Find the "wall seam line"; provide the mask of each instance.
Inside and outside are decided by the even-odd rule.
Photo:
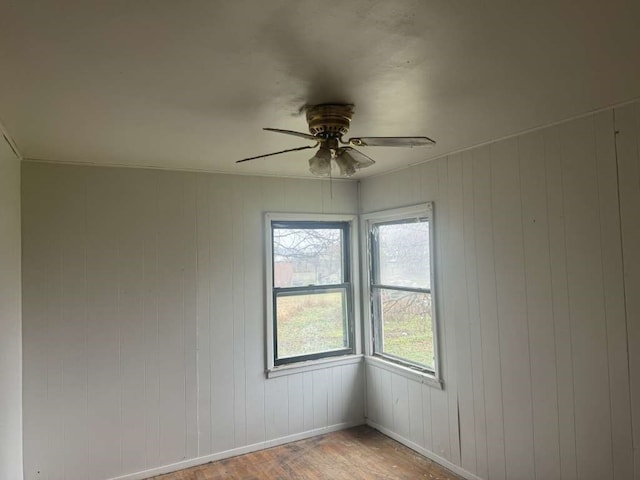
[[[620,165],[618,147],[618,140],[620,133],[617,126],[616,109],[612,109],[614,133],[614,150],[616,170],[618,211],[620,228],[619,233],[622,264],[622,278],[625,320],[627,376],[629,380],[629,404],[633,406],[632,390],[631,385],[631,371],[629,323],[628,301],[626,275],[625,246],[623,231],[622,205],[621,194],[620,169]],[[630,410],[630,417],[632,428],[631,442],[632,452],[634,455],[634,470],[638,467],[635,463],[635,445],[633,427],[633,407]]]
[[[529,372],[529,383],[531,403],[531,424],[532,442],[533,450],[532,455],[533,477],[537,479],[536,466],[536,443],[534,405],[533,371],[532,362],[532,344],[530,330],[530,319],[529,304],[530,306],[529,294],[530,282],[527,277],[527,245],[524,222],[525,223],[524,216],[522,178],[522,161],[520,149],[520,137],[516,142],[518,182],[520,215],[520,226],[522,249],[522,263],[524,287],[525,320],[527,339],[527,352]]]

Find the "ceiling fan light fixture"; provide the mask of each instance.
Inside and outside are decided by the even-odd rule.
[[[300,110],[306,112],[309,133],[267,127],[263,130],[299,137],[316,143],[312,145],[298,147],[246,158],[235,161],[238,163],[290,152],[319,147],[317,153],[308,160],[310,172],[315,176],[330,177],[332,172],[332,161],[336,162],[341,176],[350,177],[363,168],[369,167],[375,163],[373,159],[353,147],[414,147],[435,145],[434,141],[427,137],[355,137],[344,141],[343,137],[349,130],[351,120],[354,110],[354,104],[321,104],[317,105],[306,105]]]
[[[331,172],[331,164],[332,154],[330,149],[321,147],[318,151],[313,157],[309,159],[309,170],[313,175],[318,176],[329,176]]]
[[[347,151],[343,151],[340,155],[335,158],[336,163],[340,170],[340,175],[347,176],[351,176],[356,173],[357,169],[359,169],[359,164]]]

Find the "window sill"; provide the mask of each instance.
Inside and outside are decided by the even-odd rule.
[[[292,364],[274,367],[266,371],[267,378],[275,378],[287,375],[291,375],[305,372],[338,366],[363,362],[363,354],[354,354],[337,357],[331,357]]]
[[[441,379],[439,379],[428,373],[424,372],[402,365],[393,362],[376,356],[365,356],[365,363],[375,366],[418,382],[442,390],[444,389],[444,385]]]

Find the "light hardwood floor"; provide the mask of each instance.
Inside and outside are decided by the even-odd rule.
[[[170,474],[154,477],[153,480],[206,480],[239,479],[245,480],[278,479],[283,480],[296,479],[303,480],[318,479],[345,480],[398,479],[463,480],[458,476],[384,435],[369,427],[361,426],[300,441],[277,447],[195,467]]]

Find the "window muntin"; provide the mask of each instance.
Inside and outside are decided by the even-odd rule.
[[[437,369],[436,327],[432,287],[433,272],[432,263],[432,226],[431,203],[418,210],[392,212],[371,215],[367,223],[369,236],[371,313],[373,338],[373,354],[394,362],[436,375]]]
[[[349,246],[350,222],[300,221],[271,221],[273,336],[273,362],[274,366],[326,357],[353,353],[353,330],[351,298],[350,251]]]

